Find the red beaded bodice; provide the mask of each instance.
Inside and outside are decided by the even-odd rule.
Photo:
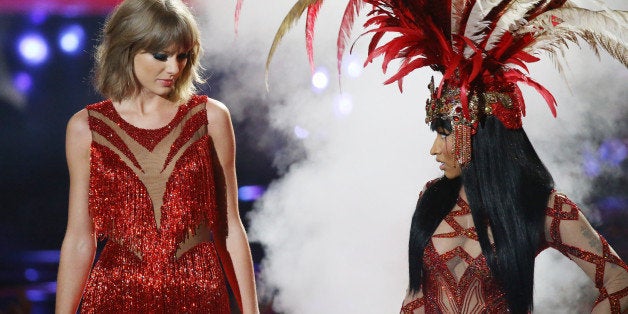
[[[508,311],[505,295],[491,273],[480,247],[468,204],[459,198],[456,205],[436,229],[424,252],[424,275],[427,289],[423,289],[416,294],[407,296],[400,312],[406,314],[427,313],[503,313]],[[561,194],[553,193],[546,211],[546,240],[541,250],[550,247],[557,249],[578,264],[594,281],[600,293],[596,303],[596,309],[604,309],[609,313],[620,313],[628,308],[628,266],[620,260],[604,239],[591,227],[575,204]],[[489,238],[492,242],[492,236],[489,228]]]
[[[83,299],[82,311],[104,313],[127,312],[174,313],[229,313],[229,297],[222,269],[212,238],[212,232],[224,215],[218,213],[215,198],[210,140],[207,132],[206,97],[194,96],[189,102],[181,105],[171,122],[158,129],[142,129],[129,124],[118,114],[111,101],[104,101],[87,107],[92,138],[90,168],[89,210],[94,222],[94,229],[99,238],[108,240],[91,273]]]
[[[470,207],[459,197],[455,209],[446,216],[444,220],[449,228],[444,226],[439,229],[427,246],[424,253],[424,267],[428,276],[426,276],[428,291],[424,292],[428,299],[426,308],[431,310],[427,312],[462,313],[502,313],[507,311],[504,295],[497,284],[492,279],[484,256],[479,248],[478,236],[473,226],[469,223],[468,226],[463,226],[464,222],[469,222],[471,218]],[[438,252],[434,243],[440,247],[449,244],[445,252]],[[469,242],[474,244],[469,246]]]

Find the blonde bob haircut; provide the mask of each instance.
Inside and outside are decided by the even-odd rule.
[[[106,97],[118,101],[135,96],[141,91],[141,87],[134,73],[134,58],[138,53],[147,52],[152,53],[163,52],[170,48],[181,49],[189,52],[188,60],[175,84],[173,91],[168,97],[171,101],[187,101],[196,90],[195,83],[203,83],[200,73],[200,55],[202,51],[199,28],[193,15],[188,7],[180,0],[125,0],[115,8],[105,23],[95,55],[94,84],[97,90]]]

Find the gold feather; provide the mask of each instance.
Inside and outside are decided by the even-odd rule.
[[[301,0],[297,1],[284,18],[278,29],[276,33],[268,55],[267,57],[265,69],[265,79],[267,91],[269,89],[269,85],[268,80],[270,63],[279,43],[284,36],[298,21],[302,15],[305,10],[310,6],[318,2],[322,2],[324,0]]]
[[[603,11],[593,11],[581,8],[570,7],[551,10],[540,15],[522,28],[519,33],[527,32],[535,33],[535,41],[524,50],[530,53],[542,50],[554,54],[558,52],[563,53],[569,41],[579,45],[578,39],[583,39],[599,57],[598,45],[628,68],[628,15],[628,11],[607,10]]]

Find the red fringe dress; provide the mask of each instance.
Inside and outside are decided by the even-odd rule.
[[[141,129],[130,124],[120,117],[110,100],[87,106],[92,137],[90,168],[89,209],[97,236],[107,242],[90,274],[83,297],[81,313],[230,313],[229,292],[217,249],[211,235],[225,216],[217,211],[210,139],[207,132],[206,96],[194,96],[189,102],[180,105],[176,114],[169,124],[159,129]]]

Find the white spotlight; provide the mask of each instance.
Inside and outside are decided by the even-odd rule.
[[[337,96],[336,97],[334,103],[334,112],[335,112],[337,116],[345,116],[349,115],[352,111],[353,107],[353,103],[351,95],[347,93],[343,93]]]
[[[32,65],[38,65],[44,62],[48,55],[48,46],[45,40],[41,35],[37,34],[27,34],[20,39],[18,45],[18,49],[22,58],[25,63]]]
[[[361,63],[357,60],[355,58],[351,58],[346,67],[347,68],[347,72],[350,77],[356,78],[360,76],[362,72],[363,67]]]
[[[329,81],[328,72],[326,69],[321,67],[321,68],[317,69],[315,73],[312,76],[311,82],[312,86],[315,91],[321,91],[325,89],[328,85]]]
[[[73,54],[77,52],[81,48],[85,35],[83,28],[79,25],[72,25],[65,28],[61,33],[59,37],[59,45],[63,51],[69,54]]]

